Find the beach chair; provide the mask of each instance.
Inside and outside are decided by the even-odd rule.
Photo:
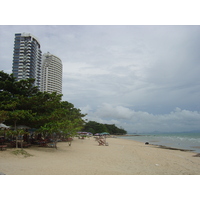
[[[108,143],[103,139],[98,139],[97,141],[99,144],[99,146],[108,146]]]
[[[16,142],[15,141],[11,141],[10,143],[10,147],[15,148],[16,146]]]
[[[37,143],[39,143],[39,147],[47,147],[47,141],[45,140],[41,140]]]
[[[7,145],[0,145],[0,150],[2,151],[7,149]]]
[[[55,148],[55,145],[53,143],[50,143],[46,144],[46,147]]]
[[[104,142],[102,139],[98,139],[97,141],[99,144],[99,146],[104,146],[105,143]]]

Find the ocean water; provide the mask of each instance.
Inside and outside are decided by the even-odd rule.
[[[146,134],[139,134],[137,135],[131,134],[124,136],[120,136],[120,138],[121,138],[138,141],[143,142],[149,142],[149,144],[158,145],[163,145],[169,147],[187,150],[190,150],[194,152],[200,153],[200,132],[198,133],[171,133],[165,134],[167,133]]]

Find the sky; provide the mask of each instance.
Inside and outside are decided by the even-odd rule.
[[[72,102],[76,108],[80,108],[83,114],[87,114],[86,119],[101,123],[112,124],[124,129],[130,133],[152,132],[156,131],[163,132],[176,132],[196,130],[200,130],[200,80],[199,76],[200,72],[200,26],[172,25],[173,26],[163,25],[0,25],[0,59],[1,65],[0,69],[7,73],[12,73],[12,62],[14,42],[14,34],[23,32],[30,33],[37,37],[41,45],[42,53],[49,52],[57,56],[62,60],[63,68],[63,82],[62,89],[63,95],[62,100]]]

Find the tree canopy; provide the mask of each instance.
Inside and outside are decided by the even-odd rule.
[[[75,108],[73,104],[66,101],[61,101],[62,95],[57,94],[56,92],[50,93],[44,92],[40,92],[37,87],[33,85],[34,83],[34,79],[28,79],[24,80],[16,81],[12,74],[7,74],[0,70],[0,120],[8,125],[16,127],[17,124],[29,126],[37,129],[44,130],[51,132],[74,132],[74,130],[80,130],[83,126],[85,122],[82,118],[86,115],[82,114],[80,109]]]
[[[123,135],[128,133],[122,128],[118,128],[115,124],[104,124],[93,121],[90,121],[85,124],[84,131],[90,132],[94,134],[94,133],[98,133],[107,132],[114,135]]]

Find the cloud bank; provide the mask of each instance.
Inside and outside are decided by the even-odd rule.
[[[43,53],[49,52],[61,58],[63,65],[63,99],[72,103],[77,107],[82,109],[82,113],[88,113],[87,119],[107,123],[113,123],[121,127],[130,132],[155,131],[179,131],[200,130],[199,122],[200,103],[199,105],[200,93],[200,81],[199,77],[200,71],[200,58],[199,54],[200,50],[200,26],[0,26],[0,57],[2,69],[8,73],[12,73],[12,57],[14,41],[14,34],[18,32],[28,32],[33,34],[39,39]]]
[[[142,111],[137,111],[121,106],[114,106],[110,104],[105,103],[100,106],[94,111],[89,105],[82,108],[82,112],[89,113],[86,118],[92,121],[97,121],[101,123],[110,124],[115,124],[120,127],[124,129],[124,126],[129,133],[156,132],[172,132],[191,131],[200,130],[200,124],[199,126],[200,118],[200,112],[195,111],[183,110],[177,107],[173,111],[168,114],[160,114],[158,115]]]

